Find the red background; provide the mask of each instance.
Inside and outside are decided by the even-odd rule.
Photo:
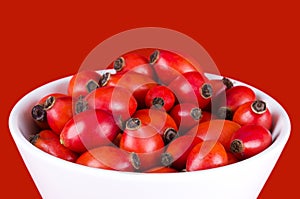
[[[298,149],[300,137],[298,130],[300,126],[299,120],[300,116],[299,101],[296,96],[298,91],[297,84],[298,75],[296,68],[300,66],[299,57],[299,18],[299,7],[296,0],[292,1],[286,0],[279,3],[272,1],[252,1],[245,3],[241,1],[206,1],[194,3],[168,1],[131,1],[115,2],[111,0],[104,3],[78,3],[63,1],[56,2],[50,1],[43,2],[39,1],[11,1],[0,6],[1,33],[1,65],[2,71],[0,80],[2,89],[0,101],[1,112],[0,116],[1,128],[0,138],[1,164],[1,195],[8,195],[12,198],[41,198],[23,162],[9,133],[8,126],[8,118],[10,110],[23,95],[35,88],[53,80],[75,73],[86,55],[98,44],[109,37],[122,31],[134,28],[150,26],[170,28],[183,33],[198,41],[209,53],[218,66],[222,74],[248,83],[264,91],[279,101],[286,109],[291,119],[292,125],[292,130],[290,138],[276,166],[259,197],[263,198],[286,197],[299,195],[298,186],[291,181],[300,177],[296,162],[299,155]]]

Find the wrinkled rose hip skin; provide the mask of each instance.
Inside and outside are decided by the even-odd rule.
[[[191,62],[177,53],[172,52],[170,51],[164,50],[158,49],[160,50],[155,50],[150,56],[150,63],[153,67],[156,74],[162,84],[167,85],[174,79],[179,75],[183,74],[184,73],[194,71],[199,71],[200,73],[200,69],[196,68]]]
[[[130,153],[119,148],[112,146],[102,146],[90,150],[85,152],[77,159],[76,163],[87,166],[91,167],[104,169],[109,170],[126,171],[130,171],[132,172],[138,169],[139,169],[139,160],[136,154],[134,153]]]
[[[210,84],[209,85],[208,80],[205,76],[198,72],[188,72],[176,77],[169,85],[169,87],[174,93],[180,104],[181,103],[191,103],[196,104],[202,109],[206,107],[209,103],[212,96],[212,88]]]
[[[42,130],[31,138],[30,141],[33,145],[47,153],[59,158],[72,162],[75,162],[77,158],[77,154],[62,145],[61,144],[59,138],[57,134],[50,130]]]
[[[249,102],[248,102],[240,106],[235,112],[233,116],[233,120],[241,125],[252,124],[260,125],[270,130],[272,125],[272,116],[265,102],[261,100],[257,100]]]
[[[105,111],[101,110],[89,110],[80,113],[74,116],[65,126],[62,131],[60,135],[60,140],[63,145],[73,151],[81,153],[87,151],[85,150],[104,145],[110,145],[120,131],[119,127],[117,125],[114,120],[113,116],[109,113]]]
[[[227,154],[223,146],[220,142],[216,141],[204,141],[194,146],[194,147],[189,154],[187,158],[186,166],[186,170],[189,171],[194,171],[206,169],[214,168],[226,165],[228,164],[228,159]]]
[[[232,136],[230,148],[232,153],[240,160],[248,158],[253,156],[261,152],[269,146],[271,145],[272,141],[272,137],[270,131],[264,127],[259,125],[244,125],[238,130]]]

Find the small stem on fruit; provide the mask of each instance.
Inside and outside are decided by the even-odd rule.
[[[264,101],[260,100],[257,100],[253,102],[251,106],[252,111],[255,113],[260,114],[264,113],[267,109],[266,103]]]
[[[201,88],[201,96],[205,98],[206,99],[211,98],[212,96],[213,90],[211,85],[207,83],[205,83]]]
[[[125,59],[122,57],[120,57],[114,61],[114,66],[113,66],[116,71],[121,71],[125,65]]]
[[[108,73],[104,73],[102,76],[102,77],[99,82],[99,85],[102,87],[106,85],[107,85],[107,84],[110,79],[111,74],[107,72]]]
[[[155,50],[150,56],[150,64],[153,64],[158,60],[160,52],[158,51],[160,50]]]
[[[164,106],[164,99],[159,97],[155,97],[152,102],[152,104],[155,108],[160,109]]]
[[[230,145],[230,148],[231,152],[236,153],[242,153],[244,150],[244,146],[242,141],[238,139],[236,139],[232,141]]]
[[[140,159],[136,153],[132,152],[131,154],[130,152],[130,161],[133,167],[137,170],[140,168],[141,164]]]
[[[200,108],[196,107],[192,109],[190,113],[191,117],[195,120],[200,120],[200,119],[202,116],[202,112]]]
[[[161,158],[161,164],[165,166],[169,166],[173,163],[174,159],[170,153],[164,152],[166,153],[162,153]]]
[[[75,114],[77,114],[85,111],[88,110],[88,103],[84,100],[82,96],[81,96],[75,104]]]
[[[163,139],[165,144],[167,144],[171,142],[171,141],[177,137],[178,137],[178,133],[175,129],[171,128],[167,128],[163,134]]]
[[[47,112],[42,105],[36,105],[32,108],[31,115],[32,113],[32,118],[37,121],[42,122],[47,120]]]
[[[223,84],[227,87],[225,88],[228,89],[232,87],[233,87],[233,82],[229,79],[225,77],[224,76],[222,80]]]
[[[29,142],[34,145],[35,145],[36,141],[39,139],[40,135],[38,134],[37,134],[33,135],[33,136],[29,138]]]
[[[99,86],[99,84],[93,80],[89,80],[86,86],[86,88],[88,92],[89,93],[98,88]]]
[[[44,109],[47,110],[51,109],[55,103],[56,99],[54,96],[49,96],[46,100],[44,104]]]
[[[137,118],[130,118],[126,123],[126,129],[131,130],[135,130],[141,127],[141,120]]]
[[[227,107],[220,107],[217,112],[217,117],[220,119],[232,120],[233,116],[233,113],[231,109]]]

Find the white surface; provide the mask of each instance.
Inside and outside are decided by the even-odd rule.
[[[52,92],[66,92],[67,83],[71,77],[67,77],[47,84],[31,92],[25,96],[16,104],[11,113],[9,120],[9,127],[13,138],[30,173],[37,187],[43,198],[48,199],[68,199],[85,198],[90,199],[94,198],[115,199],[125,198],[136,199],[165,199],[170,198],[174,199],[191,198],[195,199],[202,198],[226,198],[251,199],[257,197],[276,163],[289,137],[291,128],[288,116],[284,109],[274,99],[262,92],[250,86],[256,93],[258,97],[266,101],[274,117],[275,125],[273,131],[273,142],[271,146],[261,153],[249,159],[233,164],[214,169],[193,172],[162,174],[154,174],[132,173],[112,171],[91,168],[79,165],[62,160],[48,154],[38,149],[28,142],[27,137],[35,131],[34,126],[31,120],[31,107],[43,96]],[[219,78],[219,76],[211,75],[207,76],[211,78]],[[234,80],[235,85],[243,83]]]

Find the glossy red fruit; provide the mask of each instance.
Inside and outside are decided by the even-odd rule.
[[[122,127],[123,123],[127,120],[133,115],[136,110],[138,105],[136,100],[133,96],[127,89],[120,87],[108,86],[110,87],[101,87],[95,90],[86,96],[84,99],[89,109],[98,109],[107,111],[112,114],[117,124],[121,127]]]
[[[272,141],[272,137],[270,131],[264,127],[259,125],[244,125],[238,130],[233,134],[230,147],[231,151],[237,158],[241,160],[244,159],[251,157],[261,152],[271,145]]]
[[[206,107],[209,103],[212,96],[212,88],[208,81],[208,80],[203,74],[193,71],[195,72],[188,72],[176,77],[169,85],[169,88],[173,91],[179,102],[180,103],[191,103],[196,104],[202,109]]]
[[[228,164],[232,164],[238,162],[239,160],[233,155],[234,154],[229,151],[227,151],[228,163]]]
[[[140,120],[132,119],[126,123],[126,128],[123,132],[120,142],[120,148],[129,152],[133,152],[137,153],[140,158],[140,170],[143,171],[159,165],[160,164],[159,159],[161,153],[164,147],[164,143],[162,138],[160,134],[151,126],[145,126],[141,124]]]
[[[198,137],[188,136],[181,136],[171,141],[173,142],[169,143],[164,153],[162,154],[161,159],[162,165],[166,166],[170,166],[175,169],[179,171],[185,169],[187,157],[190,152],[194,146],[203,141],[199,138]]]
[[[59,138],[57,134],[50,130],[42,130],[31,138],[30,141],[33,145],[47,153],[59,158],[72,162],[75,162],[78,156],[77,154],[62,145],[61,144]]]
[[[146,92],[145,101],[146,107],[150,108],[152,107],[161,110],[168,111],[174,106],[175,102],[175,96],[171,90],[167,87],[162,85],[157,85],[148,90],[147,94]]]
[[[182,56],[177,53],[165,50],[164,50],[158,49],[160,50],[155,50],[150,56],[150,63],[153,67],[155,71],[157,76],[162,84],[167,85],[179,75],[180,75],[187,72],[194,71],[198,71],[200,72],[198,68],[197,68],[188,60]]]
[[[204,140],[216,140],[222,144],[227,151],[230,151],[230,148],[231,138],[236,131],[242,127],[237,123],[229,120],[225,120],[215,119],[213,120],[207,121],[199,124],[199,125],[194,127],[189,131],[185,134],[189,135],[196,136]]]
[[[125,88],[129,90],[133,95],[137,101],[140,108],[141,107],[145,107],[145,98],[147,91],[158,84],[152,79],[148,76],[134,72],[129,71],[124,74],[108,75],[106,75],[106,78],[102,79],[102,86],[116,86]]]
[[[254,101],[248,102],[238,107],[233,116],[233,120],[241,125],[252,124],[260,125],[270,130],[272,125],[272,116],[267,106],[266,102],[265,102],[261,100],[256,100]]]
[[[136,154],[134,153],[130,153],[119,148],[112,146],[102,146],[90,150],[85,152],[77,159],[76,163],[90,167],[103,169],[110,170],[125,171],[132,172],[138,169],[139,169],[139,160]]]
[[[73,151],[81,153],[89,149],[100,146],[106,145],[110,145],[120,131],[119,127],[116,124],[112,115],[106,111],[102,110],[87,110],[76,115],[66,124],[62,131],[60,135],[60,140],[63,145]]]
[[[99,82],[101,78],[101,75],[95,71],[94,71],[84,70],[86,71],[81,71],[74,75],[72,77],[69,82],[68,89],[68,95],[73,96],[71,97],[76,98],[80,96],[84,96],[91,92],[97,88],[99,87]]]
[[[223,79],[213,79],[209,80],[210,85],[211,84],[213,92],[212,94],[213,96],[211,97],[216,97],[220,94],[233,87],[233,82],[229,79],[225,77],[221,78]]]
[[[177,136],[178,136],[178,128],[175,122],[171,116],[166,112],[154,109],[141,109],[136,111],[132,117],[133,118],[139,119],[143,126],[150,126],[154,128],[162,137],[165,143],[168,143]]]
[[[153,69],[150,65],[148,59],[149,58],[144,57],[144,56],[134,52],[129,52],[129,53],[122,55],[123,56],[117,58],[113,63],[113,68],[116,70],[118,74],[123,74],[129,71],[139,73],[147,76],[153,79],[155,78]]]
[[[31,111],[31,115],[34,121],[40,129],[50,129],[47,119],[47,113],[44,107],[44,105],[47,99],[51,96],[57,98],[61,97],[65,97],[67,96],[66,94],[58,93],[52,93],[43,97],[38,101],[36,105],[32,107]]]
[[[214,168],[226,165],[228,164],[228,159],[227,154],[223,146],[220,142],[216,141],[204,141],[194,146],[194,147],[189,154],[187,159],[186,166],[186,170],[189,171],[194,171],[208,169]]]
[[[206,111],[202,111],[199,107],[191,103],[182,103],[174,106],[170,112],[170,115],[174,120],[179,128],[180,133],[181,132],[185,132],[201,122],[209,121],[210,120],[214,118],[214,117],[211,113]]]
[[[236,109],[241,105],[245,103],[250,101],[254,101],[256,98],[256,96],[253,90],[249,87],[240,85],[241,86],[235,86],[227,90],[226,91],[225,96],[226,94],[226,102],[225,102],[221,99],[218,103],[218,107],[217,114],[219,118],[223,119],[227,119],[231,120]]]
[[[60,134],[65,125],[73,116],[73,114],[72,97],[68,96],[63,97],[59,97],[57,98],[51,95],[47,98],[47,99],[43,105],[39,105],[34,107],[33,109],[38,109],[36,110],[32,110],[32,115],[34,119],[39,120],[42,118],[46,117],[47,122],[51,130],[53,130],[55,133]]]

